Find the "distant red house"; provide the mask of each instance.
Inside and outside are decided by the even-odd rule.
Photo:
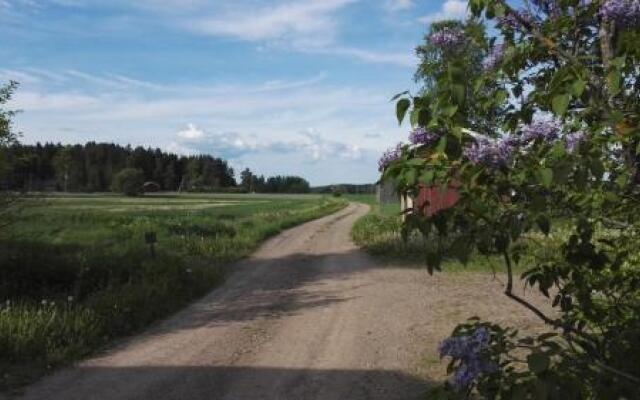
[[[407,195],[402,196],[402,211],[408,208],[413,208],[413,212],[427,216],[431,216],[442,210],[443,210],[453,207],[458,201],[460,197],[455,187],[451,186],[447,189],[443,190],[438,186],[421,186],[417,197],[412,198]]]

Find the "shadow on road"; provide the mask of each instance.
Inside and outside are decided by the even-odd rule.
[[[99,368],[82,368],[85,378],[69,387],[48,388],[48,393],[30,393],[27,399],[104,400],[152,399],[157,400],[211,400],[215,399],[236,400],[304,400],[308,399],[341,400],[363,399],[374,400],[400,400],[423,399],[430,383],[399,372],[378,370],[345,370],[341,369],[319,370],[276,368],[236,367],[168,367]]]

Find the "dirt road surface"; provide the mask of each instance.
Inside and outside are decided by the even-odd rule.
[[[127,400],[131,399],[177,400],[222,399],[226,400],[335,399],[423,399],[431,378],[443,378],[443,368],[436,354],[437,343],[450,332],[455,324],[474,314],[527,328],[534,324],[519,308],[509,309],[486,293],[501,288],[486,275],[429,276],[424,269],[380,265],[355,247],[350,238],[351,225],[369,210],[366,205],[352,204],[338,213],[291,229],[269,240],[250,258],[238,264],[229,280],[205,298],[139,336],[126,341],[103,355],[56,373],[26,389],[22,398],[28,400]]]

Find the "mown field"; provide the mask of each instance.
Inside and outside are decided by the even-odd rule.
[[[79,359],[95,351],[117,337],[133,333],[152,322],[175,311],[204,294],[224,279],[227,268],[232,262],[248,255],[266,238],[294,225],[334,212],[346,205],[345,200],[309,195],[150,195],[134,198],[111,195],[58,195],[31,197],[22,202],[16,222],[0,230],[0,322],[0,390],[18,386],[57,366]],[[152,250],[146,239],[154,236],[156,240]]]

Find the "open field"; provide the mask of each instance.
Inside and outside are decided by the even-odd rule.
[[[110,195],[73,195],[32,196],[22,203],[18,222],[0,232],[0,297],[4,302],[0,310],[0,353],[7,356],[0,361],[0,388],[15,387],[40,375],[48,369],[83,357],[117,337],[132,333],[203,295],[224,279],[226,265],[252,253],[264,239],[292,226],[336,211],[345,206],[346,201],[315,196],[255,195],[155,195],[133,198]],[[152,250],[144,240],[149,232],[157,238]]]

